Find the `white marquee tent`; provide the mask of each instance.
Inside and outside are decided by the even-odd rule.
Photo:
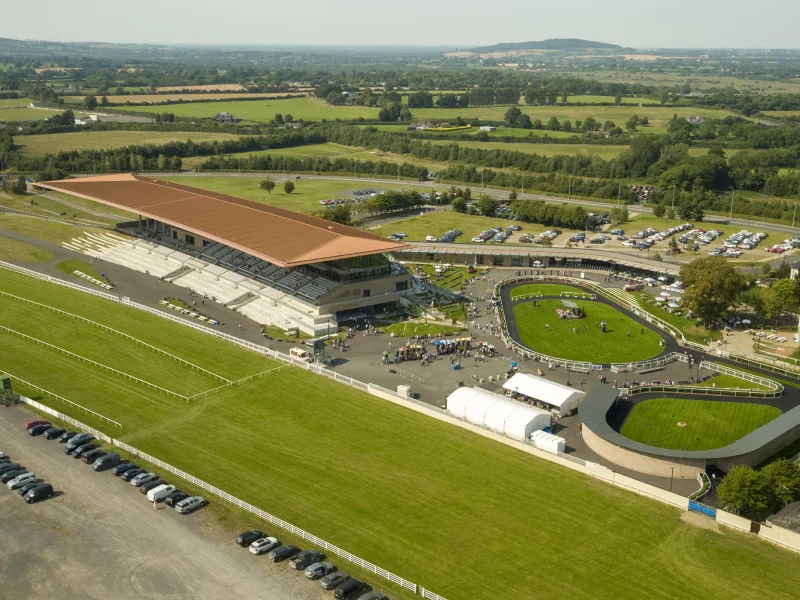
[[[502,386],[506,389],[545,403],[557,409],[562,417],[568,415],[577,409],[579,400],[583,397],[584,393],[571,387],[552,382],[544,378],[521,373],[517,373]]]
[[[548,427],[551,423],[551,417],[550,413],[478,388],[466,387],[461,387],[447,397],[447,409],[450,413],[459,418],[464,418],[472,423],[490,428],[509,437],[520,440],[528,439],[533,432]]]

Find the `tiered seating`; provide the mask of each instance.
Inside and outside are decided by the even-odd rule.
[[[200,270],[195,270],[179,278],[175,281],[176,285],[188,288],[196,292],[207,295],[215,299],[219,303],[224,304],[242,295],[243,291],[238,289],[231,283],[222,279],[217,279],[217,276]]]
[[[297,290],[298,295],[314,302],[318,300],[324,295],[338,286],[338,283],[324,277],[318,277],[307,283]]]
[[[158,251],[159,246],[140,240],[131,241],[111,234],[96,234],[88,233],[83,237],[74,239],[64,244],[68,248],[139,271],[162,277],[178,269],[189,257],[183,253],[169,251],[168,255]]]

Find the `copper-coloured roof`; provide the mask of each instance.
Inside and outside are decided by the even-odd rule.
[[[407,244],[394,242],[377,235],[315,217],[223,194],[132,174],[120,174],[36,183],[41,187],[70,194],[122,209],[154,219],[230,246],[283,267],[300,265],[407,249]]]

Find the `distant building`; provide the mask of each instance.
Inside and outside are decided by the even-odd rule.
[[[283,128],[286,129],[297,129],[301,127],[301,124],[298,122],[292,122],[288,123],[284,123]]]
[[[216,122],[221,123],[238,123],[240,120],[230,113],[226,112],[221,112],[214,116],[213,118]]]
[[[99,122],[98,114],[93,114],[85,116],[74,116],[74,125],[88,125],[93,124]]]
[[[695,116],[693,117],[687,117],[686,120],[690,123],[695,126],[700,126],[705,120],[706,119],[700,116]]]
[[[481,126],[480,129],[480,131],[487,132],[494,132],[498,129],[494,126]]]

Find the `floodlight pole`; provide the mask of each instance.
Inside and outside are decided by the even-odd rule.
[[[796,226],[795,225],[795,221],[797,205],[798,197],[796,194],[796,197],[794,205],[794,209],[792,227]]]
[[[730,213],[729,218],[732,218],[733,210],[735,195],[735,188],[733,188],[732,191],[732,197],[731,202]]]

